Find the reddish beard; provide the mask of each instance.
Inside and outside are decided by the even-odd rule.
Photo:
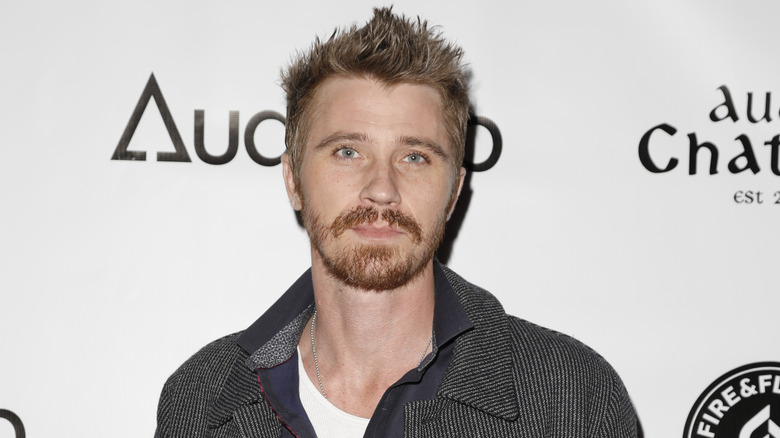
[[[302,217],[312,243],[323,261],[326,268],[332,276],[350,286],[366,290],[383,291],[396,289],[406,284],[420,274],[431,259],[443,236],[446,219],[441,217],[435,227],[429,234],[425,234],[415,219],[396,210],[387,209],[380,211],[373,207],[359,206],[343,212],[328,226],[322,222],[318,216],[303,208]],[[406,232],[414,244],[412,251],[404,255],[396,245],[374,244],[360,244],[340,249],[327,249],[327,239],[337,239],[346,231],[357,226],[376,222],[381,218],[390,226]]]

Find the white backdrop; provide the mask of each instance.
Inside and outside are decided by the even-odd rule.
[[[334,27],[370,18],[370,6],[364,1],[308,2],[54,1],[17,2],[0,5],[0,147],[0,407],[20,416],[30,437],[152,436],[158,395],[166,377],[203,344],[251,324],[308,265],[308,242],[287,202],[279,167],[262,167],[251,160],[244,147],[244,130],[251,115],[264,110],[285,111],[277,74],[295,50],[306,48],[315,35],[328,36]],[[777,262],[780,177],[772,173],[769,140],[780,133],[780,58],[776,57],[778,2],[670,1],[428,2],[397,0],[395,10],[427,18],[464,47],[473,72],[472,91],[476,112],[495,121],[503,135],[503,153],[495,167],[470,177],[471,198],[448,263],[464,277],[494,292],[512,314],[575,336],[604,355],[623,377],[648,437],[680,436],[691,406],[708,384],[726,371],[751,362],[779,360]],[[150,103],[130,143],[130,150],[147,151],[147,161],[110,160],[152,72],[156,78],[192,162],[158,162],[155,155],[174,149],[155,104]],[[227,148],[229,111],[239,111],[239,151],[227,165],[204,164],[195,154],[193,114],[205,110],[205,148],[216,156]],[[639,162],[638,145],[644,133],[663,122],[676,127],[677,135],[653,134],[649,153],[662,168],[673,155],[679,166],[668,173],[652,174]],[[700,152],[698,174],[688,175],[688,133],[718,146],[718,175],[708,175],[708,151]],[[262,154],[275,157],[283,150],[283,126],[273,121],[261,123],[254,138]],[[761,171],[732,174],[726,164],[743,150],[735,136],[748,135]],[[724,101],[722,85],[729,87],[739,119],[713,122],[708,114]],[[761,117],[767,92],[771,92],[771,121],[750,122],[747,115],[747,92],[753,92],[753,115]],[[736,203],[736,191],[761,191],[763,203]],[[477,162],[490,154],[489,135],[477,132]],[[14,437],[10,423],[0,421],[0,438]]]

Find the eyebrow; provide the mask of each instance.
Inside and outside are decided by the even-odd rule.
[[[353,142],[369,142],[368,136],[363,133],[353,133],[337,132],[327,137],[317,144],[314,148],[314,150],[319,150],[328,147],[332,144],[344,141]]]
[[[417,146],[422,147],[439,156],[445,160],[449,159],[449,156],[441,146],[435,142],[427,139],[410,136],[403,136],[399,138],[399,142],[406,145],[411,146]]]

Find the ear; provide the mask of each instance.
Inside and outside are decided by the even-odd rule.
[[[462,166],[460,169],[457,185],[457,191],[454,199],[451,206],[449,207],[449,211],[447,217],[448,222],[454,210],[461,192],[464,182],[466,173],[466,169]]]
[[[281,158],[282,162],[282,171],[288,198],[294,210],[299,211],[302,209],[302,204],[300,196],[298,193],[290,162],[290,158],[288,154],[284,153]]]

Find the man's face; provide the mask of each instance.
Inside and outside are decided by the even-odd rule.
[[[464,171],[457,175],[453,172],[452,152],[445,129],[440,98],[433,88],[404,83],[388,87],[371,79],[334,77],[327,79],[320,87],[315,99],[297,185],[285,156],[283,167],[287,189],[294,208],[302,210],[303,221],[311,240],[313,263],[321,262],[333,276],[351,286],[368,290],[390,290],[406,284],[424,269],[431,260],[444,232],[444,225],[462,184]]]

